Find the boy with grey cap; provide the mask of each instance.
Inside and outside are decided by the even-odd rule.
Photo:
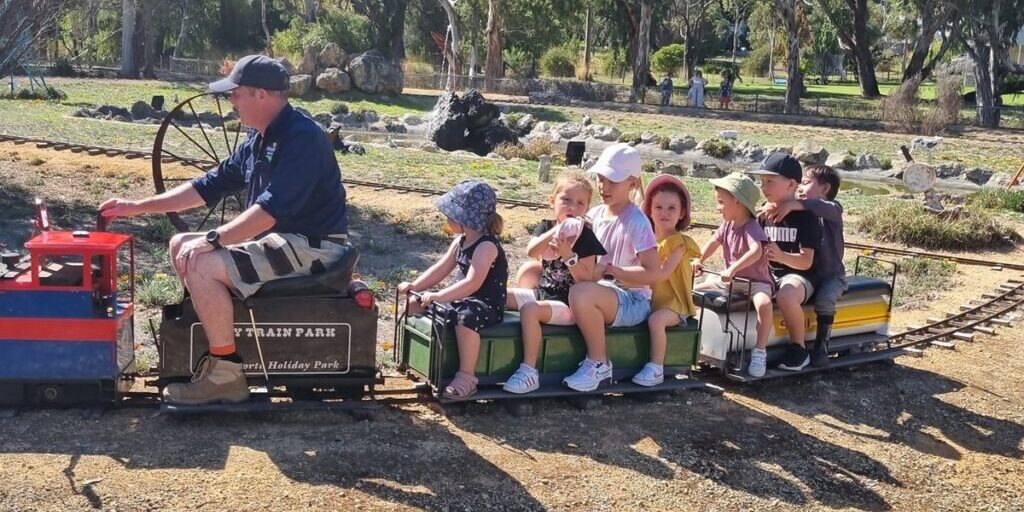
[[[756,346],[752,351],[748,372],[753,377],[765,376],[767,357],[766,347],[772,328],[773,311],[772,298],[774,286],[764,249],[770,240],[754,217],[760,194],[754,181],[741,173],[734,173],[722,178],[709,180],[715,188],[716,209],[722,216],[723,222],[703,248],[701,258],[693,260],[692,265],[696,272],[703,268],[703,263],[721,247],[726,267],[719,276],[711,276],[705,281],[694,287],[697,292],[710,290],[728,292],[731,284],[732,290],[748,293],[755,307],[758,317]],[[749,284],[732,281],[737,277],[749,280]]]

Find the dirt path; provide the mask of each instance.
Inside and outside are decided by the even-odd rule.
[[[177,422],[146,409],[116,410],[95,418],[76,411],[30,411],[0,421],[0,510],[483,510],[778,510],[799,508],[893,510],[1017,510],[1024,497],[1024,330],[1001,327],[998,338],[982,336],[951,351],[929,350],[923,358],[901,358],[897,364],[749,387],[729,386],[722,398],[689,392],[655,404],[611,398],[600,408],[582,412],[561,401],[541,400],[534,418],[514,418],[493,404],[475,404],[466,416],[447,418],[420,404],[388,408],[369,423],[329,413],[286,414],[271,418],[213,417]],[[31,213],[29,198],[38,192],[53,198],[64,222],[86,226],[91,217],[73,210],[94,208],[98,199],[114,190],[133,198],[149,192],[144,163],[104,159],[95,165],[85,157],[46,152],[47,162],[33,165],[28,157],[0,145],[0,195],[6,214],[0,221],[0,234],[15,239]],[[447,242],[435,233],[439,221],[428,197],[351,189],[355,234],[364,248],[360,271],[383,281],[398,266],[422,269]],[[894,323],[902,325],[977,296],[1011,274],[963,266],[925,311],[898,312]],[[506,245],[515,262],[521,257],[526,227],[543,213],[503,209],[513,240]],[[154,220],[125,224],[155,253],[166,238]],[[146,265],[159,269],[160,259],[151,255]]]

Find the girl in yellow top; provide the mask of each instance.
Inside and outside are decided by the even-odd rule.
[[[651,361],[631,379],[634,383],[644,386],[656,386],[664,381],[664,361],[667,341],[666,328],[686,323],[697,312],[691,295],[693,290],[691,259],[700,255],[700,248],[692,238],[682,233],[691,225],[691,201],[689,191],[680,180],[670,175],[660,175],[647,186],[644,196],[643,210],[652,223],[657,241],[657,250],[663,263],[661,269],[655,272],[660,278],[652,287],[652,313],[648,319]],[[610,269],[609,273],[618,277],[617,269]]]

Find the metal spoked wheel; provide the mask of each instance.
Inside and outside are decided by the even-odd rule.
[[[226,115],[221,97],[212,93],[203,93],[188,98],[173,108],[163,120],[155,138],[152,154],[152,174],[156,193],[162,193],[207,172],[232,154],[242,138],[242,125],[229,107]],[[167,213],[168,219],[179,232],[198,232],[210,229],[231,220],[243,210],[242,195],[229,195],[212,206],[192,214]]]

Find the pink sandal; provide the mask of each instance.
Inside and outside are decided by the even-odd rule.
[[[443,394],[443,398],[450,399],[463,399],[473,395],[477,392],[477,387],[478,379],[474,376],[460,371],[456,373],[454,378],[445,389]]]

